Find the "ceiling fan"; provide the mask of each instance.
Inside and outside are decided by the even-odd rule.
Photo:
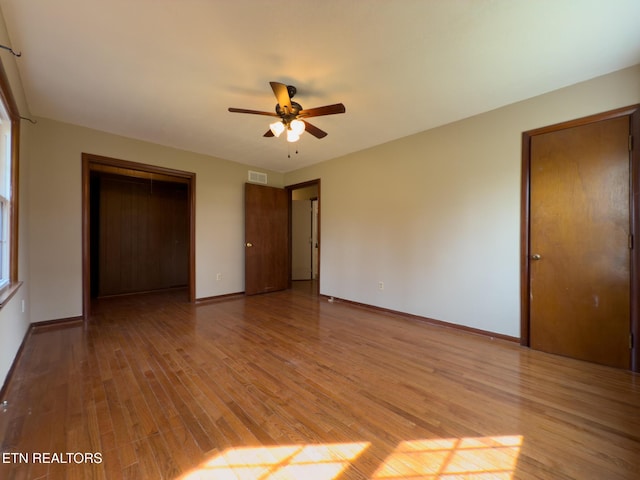
[[[305,109],[298,103],[291,100],[297,92],[296,86],[287,85],[277,82],[269,82],[278,102],[275,108],[275,112],[268,112],[236,108],[228,108],[229,112],[242,113],[280,117],[280,119],[271,124],[269,130],[262,136],[267,137],[279,136],[286,131],[288,141],[293,142],[297,141],[305,130],[318,139],[326,137],[327,133],[306,121],[306,118],[336,114],[345,113],[345,106],[341,103],[308,109]]]

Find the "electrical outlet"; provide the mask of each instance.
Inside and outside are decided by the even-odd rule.
[[[222,280],[222,273],[217,273],[216,278],[217,282],[218,281]]]
[[[378,283],[378,289],[380,290],[384,290],[384,282],[380,281]]]

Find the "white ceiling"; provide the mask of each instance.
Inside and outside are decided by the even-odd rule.
[[[174,147],[284,172],[373,146],[640,63],[640,0],[233,0],[0,0],[12,46],[23,54],[17,61],[31,114]],[[227,107],[272,111],[276,103],[268,81],[295,85],[299,91],[295,98],[305,109],[340,102],[346,105],[346,114],[313,118],[311,122],[330,134],[320,141],[306,133],[290,150],[285,138],[264,138],[270,117],[229,113]]]

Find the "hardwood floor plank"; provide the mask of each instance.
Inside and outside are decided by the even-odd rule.
[[[389,479],[476,477],[567,480],[640,479],[640,383],[636,374],[529,350],[513,343],[428,324],[394,314],[321,299],[299,284],[298,289],[199,305],[188,304],[182,291],[98,300],[87,325],[44,331],[29,336],[7,392],[8,407],[0,412],[0,453],[98,452],[102,463],[58,464],[32,461],[0,463],[0,478],[48,479],[85,478],[181,479],[183,475],[202,474],[203,478],[256,478],[257,472],[270,472],[264,480],[298,474],[298,478]]]
[[[135,437],[135,432],[131,430],[124,411],[124,405],[120,399],[113,379],[109,379],[103,384],[108,405],[116,444],[121,445],[131,443]]]

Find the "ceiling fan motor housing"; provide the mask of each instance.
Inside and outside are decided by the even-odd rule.
[[[276,113],[284,118],[286,116],[293,116],[293,117],[297,116],[299,112],[303,109],[301,105],[297,102],[291,101],[291,104],[292,108],[291,112],[286,112],[281,108],[280,104],[276,104],[275,111]]]

